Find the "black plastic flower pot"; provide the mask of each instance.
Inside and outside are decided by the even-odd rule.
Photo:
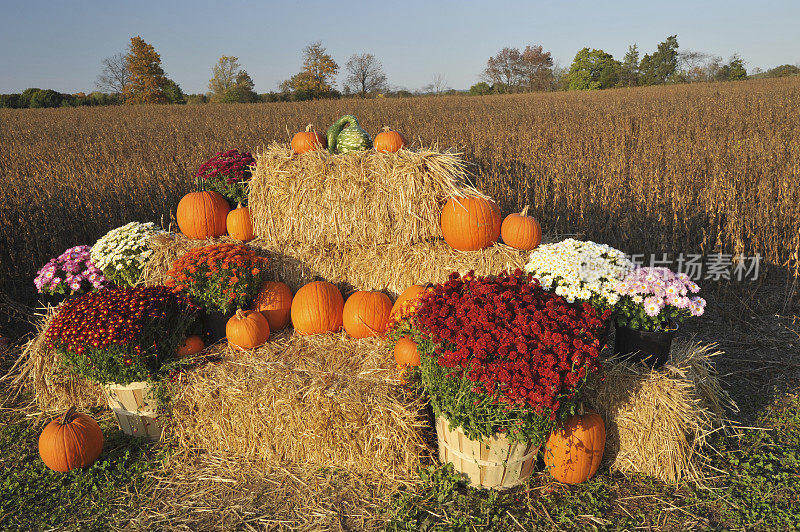
[[[202,323],[206,338],[212,343],[218,342],[226,337],[226,326],[229,319],[234,315],[235,311],[232,311],[225,313],[215,310],[205,310],[202,317]]]
[[[641,364],[655,369],[664,365],[668,359],[672,342],[677,331],[677,327],[662,331],[646,331],[634,329],[624,326],[616,326],[616,333],[614,353],[631,362]]]

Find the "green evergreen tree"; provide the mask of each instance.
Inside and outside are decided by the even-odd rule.
[[[678,46],[677,35],[668,36],[666,40],[658,44],[656,52],[651,55],[645,55],[640,64],[640,75],[641,84],[646,85],[662,84],[667,82],[676,72],[678,67]]]

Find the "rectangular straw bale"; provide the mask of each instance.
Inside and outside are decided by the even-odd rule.
[[[341,333],[304,337],[285,333],[245,356],[228,351],[223,362],[182,374],[173,401],[171,431],[179,447],[272,462],[287,461],[341,469],[372,476],[407,478],[429,450],[423,437],[428,425],[424,410],[424,402],[398,386],[393,356],[385,341],[378,339],[355,340]]]
[[[256,235],[268,245],[275,246],[291,241],[307,245],[327,245],[367,246],[379,244],[405,245],[441,237],[439,222],[442,205],[452,196],[485,196],[473,187],[464,161],[456,153],[427,150],[401,150],[396,153],[379,153],[375,151],[353,152],[342,155],[331,155],[323,150],[297,155],[284,145],[273,144],[258,153],[256,167],[250,183],[249,204]]]
[[[685,479],[701,483],[708,475],[706,451],[710,434],[719,428],[724,421],[723,407],[735,409],[735,405],[720,385],[711,357],[723,354],[712,345],[684,342],[673,345],[670,362],[661,369],[654,370],[614,360],[603,363],[605,381],[593,381],[586,391],[586,401],[604,417],[607,434],[605,460],[613,470],[625,473],[641,473],[670,483]]]

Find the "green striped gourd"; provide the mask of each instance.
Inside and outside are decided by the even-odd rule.
[[[338,153],[343,154],[352,151],[365,151],[372,148],[372,140],[370,136],[359,124],[357,119],[352,115],[344,115],[327,130],[327,137],[328,149],[330,153]]]

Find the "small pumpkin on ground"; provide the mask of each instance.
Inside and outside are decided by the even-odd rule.
[[[205,348],[205,344],[201,337],[196,335],[191,335],[186,338],[178,347],[176,352],[178,357],[185,357],[194,355],[200,352]]]
[[[83,468],[92,465],[98,458],[102,451],[104,443],[103,433],[96,421],[87,415],[77,412],[73,405],[63,416],[52,421],[45,427],[39,438],[38,444],[40,456],[47,467],[57,472],[67,472],[75,468]]]
[[[606,439],[606,432],[602,417],[596,411],[584,414],[572,416],[564,423],[563,427],[559,427],[551,433],[546,442],[544,456],[544,462],[550,472],[557,480],[569,484],[576,484],[590,479],[597,472],[603,457]]]
[[[371,136],[359,125],[357,118],[352,115],[344,115],[327,130],[327,139],[328,151],[332,154],[337,153],[342,154],[353,151],[366,151],[373,147]]]
[[[344,300],[338,288],[331,283],[324,281],[315,281],[300,288],[294,296],[291,306],[291,320],[297,333],[303,335],[318,334],[328,332],[335,332],[341,329],[343,324],[343,314]]]
[[[255,238],[251,216],[249,207],[243,207],[240,203],[237,208],[229,212],[226,218],[226,225],[229,236],[234,239],[245,242],[251,241]]]
[[[290,316],[293,298],[291,290],[285,283],[272,281],[265,281],[261,286],[258,293],[255,298],[251,309],[259,311],[267,318],[271,331],[277,331],[287,326],[290,320]]]
[[[257,311],[244,311],[240,309],[228,320],[226,327],[226,336],[230,345],[240,350],[247,350],[255,348],[263,344],[269,339],[270,333],[269,323],[264,315]]]
[[[359,291],[352,294],[347,300],[343,308],[343,324],[346,332],[355,338],[379,337],[385,333],[389,316],[392,306],[391,300],[384,293],[373,291]]]
[[[414,299],[423,293],[426,288],[421,285],[415,285],[410,286],[399,295],[391,309],[390,313],[390,317],[398,313],[402,308],[405,303]]]
[[[230,206],[223,196],[214,191],[191,192],[182,198],[178,204],[176,217],[178,225],[182,233],[189,238],[198,239],[220,236],[226,234],[227,228],[227,217],[230,211]]]
[[[383,132],[379,133],[374,140],[374,146],[376,151],[381,152],[396,152],[407,146],[407,142],[404,136],[400,133],[390,129],[388,126],[383,128]]]
[[[291,148],[294,153],[301,154],[319,149],[323,149],[327,148],[327,140],[320,134],[313,130],[313,126],[309,124],[304,132],[299,132],[294,135],[291,141]]]
[[[478,197],[465,197],[459,198],[451,197],[447,202],[442,210],[440,222],[441,228],[445,241],[454,249],[464,251],[473,251],[483,249],[490,246],[496,242],[500,235],[502,221],[499,208],[493,201]]]
[[[508,245],[517,249],[529,251],[535,249],[541,242],[542,235],[540,223],[532,216],[527,216],[528,205],[518,214],[510,214],[503,220],[501,228],[501,235],[504,242]]]

